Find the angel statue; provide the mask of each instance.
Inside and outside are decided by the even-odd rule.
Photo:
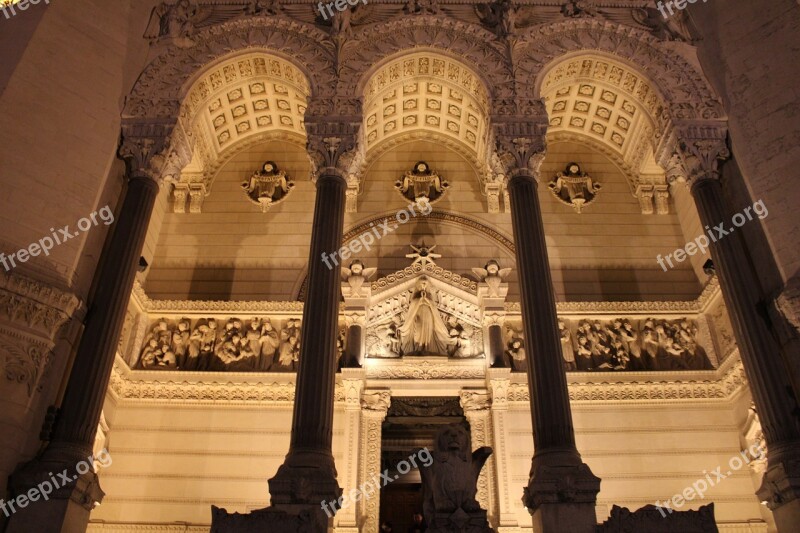
[[[404,355],[447,355],[451,341],[450,332],[428,290],[429,279],[423,276],[419,278],[415,286],[413,295],[403,324],[399,329],[402,345]]]
[[[361,289],[366,281],[375,274],[378,268],[364,268],[363,263],[359,260],[354,260],[349,267],[342,267],[342,276],[349,285],[349,295],[347,292],[348,287],[345,287],[345,297],[355,297],[362,296]]]
[[[489,289],[488,297],[502,297],[500,290],[503,279],[513,270],[509,268],[500,269],[499,264],[496,260],[492,259],[487,262],[485,268],[475,267],[471,269],[478,279],[486,283]]]

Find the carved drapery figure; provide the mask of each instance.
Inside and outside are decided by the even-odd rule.
[[[294,186],[294,182],[287,178],[286,173],[279,170],[277,166],[274,162],[269,161],[264,164],[260,170],[251,175],[251,177],[241,185],[251,202],[257,205],[261,208],[262,212],[266,212],[273,204],[283,199]]]
[[[577,369],[574,349],[572,345],[572,336],[570,330],[565,325],[560,319],[558,323],[560,332],[562,352],[562,356],[564,361],[565,370],[570,371],[578,370]]]
[[[565,17],[574,18],[589,18],[596,17],[600,14],[595,7],[589,2],[585,0],[571,0],[562,5],[561,12]]]
[[[287,370],[296,371],[299,360],[300,348],[300,320],[296,319],[288,319],[280,333],[280,340],[281,342],[277,360],[272,368],[285,371]]]
[[[409,200],[416,201],[426,201],[433,202],[441,198],[444,193],[449,186],[448,182],[432,171],[426,162],[421,161],[416,163],[413,170],[406,172],[402,179],[396,182],[395,186],[402,195]]]
[[[444,355],[448,353],[448,349],[452,344],[449,330],[444,322],[431,293],[428,290],[429,281],[426,277],[422,277],[416,283],[412,299],[402,325],[399,329],[402,345],[402,350],[405,355]]]
[[[580,213],[584,205],[591,203],[594,199],[597,192],[601,189],[601,185],[593,182],[591,177],[581,170],[580,166],[575,163],[570,163],[564,172],[559,172],[549,185],[550,190],[559,201],[574,208]]]
[[[162,3],[153,10],[148,26],[144,36],[152,41],[165,37],[172,38],[178,47],[192,47],[195,43],[191,38],[195,28],[195,19],[198,14],[198,4],[193,0],[179,0],[173,4]]]
[[[511,365],[513,370],[519,372],[526,372],[526,359],[524,337],[524,333],[508,326],[506,335],[508,339],[506,354],[511,359]]]
[[[429,533],[443,533],[453,531],[468,531],[472,533],[491,532],[486,516],[486,511],[482,510],[476,498],[478,478],[483,467],[492,452],[491,447],[482,447],[472,452],[470,435],[462,425],[453,424],[444,427],[438,432],[436,440],[436,449],[433,453],[433,460],[427,468],[423,464],[420,468],[423,490],[423,510]]]

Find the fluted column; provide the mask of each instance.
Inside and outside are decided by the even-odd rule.
[[[533,516],[534,531],[538,533],[553,533],[561,531],[576,533],[592,533],[596,525],[594,506],[600,482],[583,462],[576,448],[566,377],[563,364],[553,288],[538,192],[539,168],[544,158],[545,120],[522,123],[500,124],[496,131],[498,154],[506,166],[521,299],[522,314],[526,343],[528,385],[530,397],[534,447],[530,479],[522,500]]]
[[[766,326],[759,282],[750,267],[743,240],[733,227],[731,215],[725,207],[719,169],[720,162],[730,155],[725,143],[724,129],[711,136],[705,131],[688,130],[682,133],[683,137],[673,165],[668,172],[681,174],[689,182],[701,222],[710,232],[710,250],[726,306],[728,310],[745,372],[767,444],[768,467],[757,496],[772,509],[780,533],[797,531],[800,526],[800,428],[791,398],[790,372],[780,353],[780,347]]]
[[[307,296],[303,312],[303,325],[294,406],[290,449],[283,464],[269,483],[271,498],[274,507],[292,511],[311,510],[322,518],[320,502],[336,500],[341,496],[332,450],[333,410],[337,361],[338,314],[341,295],[340,279],[341,265],[334,264],[332,268],[323,259],[338,251],[342,244],[347,184],[345,166],[356,144],[355,129],[348,124],[306,123],[309,134],[309,152],[317,167],[316,193],[308,268]]]
[[[77,464],[91,455],[122,326],[151,215],[159,189],[159,181],[165,160],[162,154],[167,148],[172,128],[171,124],[124,124],[120,156],[127,161],[128,185],[112,230],[110,243],[105,252],[96,276],[96,292],[89,306],[86,321],[54,428],[53,437],[42,457],[24,466],[13,477],[12,490],[19,495],[51,477],[47,474],[65,469],[74,473]],[[73,482],[55,492],[49,501],[30,506],[13,515],[6,531],[11,533],[32,531],[43,532],[78,531],[88,523],[89,512],[103,497],[94,471],[74,476]]]

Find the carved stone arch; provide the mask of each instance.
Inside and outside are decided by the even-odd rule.
[[[177,120],[181,104],[190,81],[198,73],[215,64],[221,59],[239,52],[262,50],[294,64],[308,78],[313,105],[318,108],[314,112],[325,112],[331,103],[322,95],[333,95],[336,87],[335,48],[327,33],[311,25],[302,23],[281,16],[241,18],[196,31],[192,39],[197,43],[188,49],[170,46],[159,53],[145,68],[127,98],[123,114],[128,119],[157,117]]]
[[[513,114],[514,75],[507,56],[505,44],[498,41],[495,35],[481,27],[444,17],[420,15],[412,17],[404,17],[368,27],[354,36],[360,43],[368,43],[370,46],[353,46],[342,50],[339,95],[363,95],[363,89],[372,75],[386,63],[395,59],[405,53],[428,51],[444,55],[460,62],[480,76],[480,81],[488,91],[493,113]]]
[[[397,147],[407,143],[419,140],[434,142],[452,150],[466,161],[473,170],[480,181],[482,180],[481,165],[477,154],[467,148],[461,143],[455,141],[449,137],[438,133],[425,130],[415,130],[383,141],[367,152],[366,169],[383,155]]]
[[[655,86],[663,98],[666,107],[661,126],[667,126],[668,120],[704,120],[725,118],[721,101],[702,72],[697,67],[694,49],[689,46],[663,42],[640,30],[611,22],[592,19],[573,19],[550,25],[533,28],[522,35],[517,45],[519,59],[517,63],[518,81],[536,101],[541,98],[540,85],[548,68],[570,54],[583,52],[608,54],[646,76]]]

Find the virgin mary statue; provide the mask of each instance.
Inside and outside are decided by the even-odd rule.
[[[403,325],[399,329],[404,355],[447,355],[447,348],[450,343],[449,331],[444,322],[436,306],[427,290],[428,278],[422,277],[416,283],[413,296]]]

